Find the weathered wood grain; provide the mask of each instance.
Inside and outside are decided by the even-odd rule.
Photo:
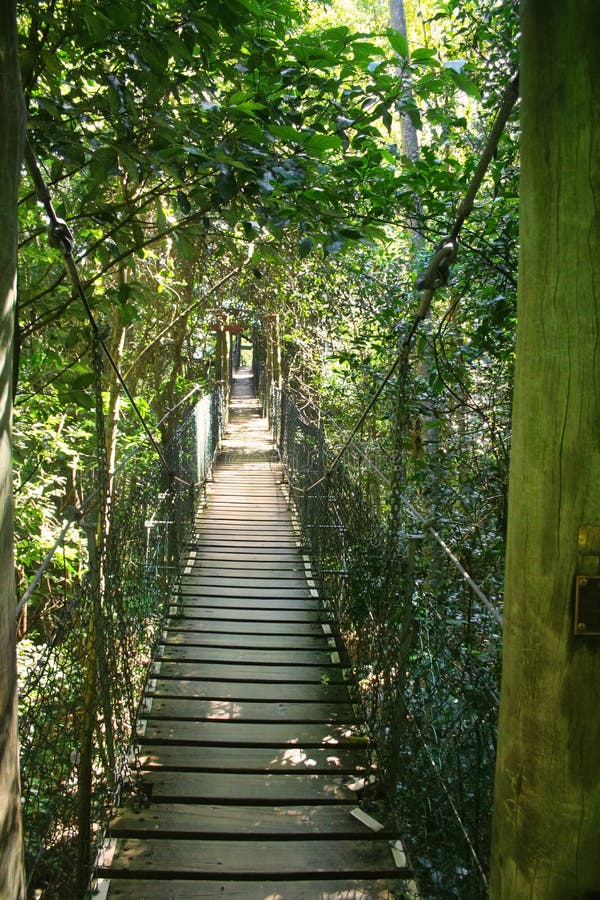
[[[161,677],[150,681],[147,695],[155,697],[179,697],[203,699],[247,701],[266,701],[311,703],[348,704],[349,694],[346,684],[298,683],[232,682],[181,680],[174,680]]]
[[[396,867],[387,841],[342,839],[300,840],[234,840],[150,839],[124,838],[118,842],[110,871],[111,875],[138,872],[147,876],[150,872],[156,877],[184,877],[193,874],[196,878],[232,876],[253,878],[257,876],[284,878],[288,876],[317,875],[323,877],[335,877],[342,873],[362,878],[374,875],[378,877],[399,877],[408,873]]]
[[[248,881],[232,881],[148,880],[123,880],[110,882],[108,897],[123,900],[197,900],[223,900],[228,897],[234,900],[393,900],[402,896],[401,883],[393,880],[310,880],[254,882]]]
[[[291,806],[313,804],[356,804],[356,797],[343,782],[342,776],[307,773],[297,774],[256,774],[159,772],[146,774],[145,782],[150,789],[152,802],[171,802],[232,804],[237,806],[249,803],[272,807],[287,804]]]
[[[113,837],[192,837],[197,838],[249,836],[297,836],[306,838],[332,834],[338,837],[364,837],[368,832],[367,827],[351,814],[355,804],[329,806],[317,805],[296,806],[256,805],[235,806],[210,803],[199,805],[187,803],[164,802],[136,811],[129,809],[122,810],[111,823],[111,833]]]
[[[241,753],[239,748],[224,746],[199,746],[170,744],[160,745],[145,743],[140,747],[139,762],[142,770],[151,771],[159,769],[175,771],[240,772],[272,773],[277,772],[304,772],[310,774],[335,772],[348,775],[364,771],[367,765],[366,748],[361,746],[313,747],[304,746],[278,747],[265,746],[246,748]]]
[[[366,739],[355,726],[340,725],[336,723],[303,723],[299,726],[295,724],[239,722],[230,720],[208,721],[169,720],[147,719],[143,742],[166,742],[175,744],[249,747],[256,746],[283,747],[292,747],[302,744],[306,747],[327,747],[350,746],[366,743]]]
[[[154,696],[151,709],[147,714],[148,718],[156,719],[160,718],[187,719],[196,721],[215,720],[225,720],[264,722],[328,723],[353,723],[355,718],[352,705],[348,703],[312,702],[286,702],[279,700],[270,701],[232,700],[176,698],[162,698]]]
[[[224,662],[186,662],[163,660],[160,664],[160,675],[165,678],[213,680],[218,681],[228,681],[278,683],[340,684],[344,682],[343,671],[337,666],[267,665],[253,664],[235,664]]]

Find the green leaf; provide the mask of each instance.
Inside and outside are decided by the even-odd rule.
[[[438,61],[436,57],[436,50],[429,48],[416,48],[410,55],[411,61],[415,64],[427,66],[438,66]]]
[[[300,258],[304,258],[308,256],[312,250],[314,246],[314,241],[311,237],[307,236],[302,239],[299,246],[299,254]]]
[[[270,125],[268,131],[273,137],[278,138],[287,142],[292,142],[297,143],[302,140],[302,133],[290,126],[274,125]]]
[[[322,45],[326,45],[330,49],[335,52],[340,52],[343,48],[350,32],[349,28],[346,26],[340,26],[326,29],[319,34],[319,41]]]
[[[238,190],[237,182],[234,174],[230,171],[220,172],[216,179],[216,185],[218,193],[222,200],[227,201],[231,200],[236,194]]]
[[[94,371],[89,371],[78,375],[71,383],[71,390],[82,390],[92,385],[96,377]]]
[[[404,59],[407,59],[409,55],[408,43],[406,37],[400,32],[393,29],[388,29],[387,36],[392,47],[397,54]]]
[[[481,95],[477,86],[472,80],[465,75],[456,71],[452,68],[448,68],[448,72],[456,86],[468,96],[478,101],[481,99]]]
[[[343,144],[342,139],[337,135],[313,134],[304,142],[306,149],[314,153],[321,154],[328,150],[339,149]]]
[[[160,201],[157,203],[156,212],[157,228],[159,232],[164,232],[167,227],[167,220],[165,212],[162,205]]]
[[[245,240],[252,241],[255,239],[257,231],[255,224],[248,220],[245,220],[242,224]]]
[[[117,290],[117,299],[120,304],[125,304],[130,296],[132,289],[131,283],[125,282],[120,284]]]
[[[41,55],[45,67],[47,71],[56,76],[60,76],[62,72],[60,61],[55,52],[44,50]]]

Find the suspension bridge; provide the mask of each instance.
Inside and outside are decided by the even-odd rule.
[[[246,898],[386,898],[398,895],[410,873],[400,840],[389,822],[381,823],[360,809],[358,799],[373,773],[369,743],[359,720],[334,632],[335,626],[321,605],[282,484],[282,468],[246,369],[234,376],[228,425],[205,501],[197,513],[191,542],[186,550],[179,588],[153,662],[136,731],[137,764],[146,805],[122,809],[113,821],[98,861],[96,889],[101,896],[125,898],[241,897]]]
[[[385,498],[392,493],[388,459],[377,459],[357,438],[346,442],[344,456],[328,445],[322,426],[273,381],[273,353],[267,378],[222,362],[223,381],[209,394],[184,399],[192,408],[159,457],[141,457],[142,444],[126,455],[113,474],[109,527],[98,537],[101,491],[92,492],[82,505],[82,517],[68,520],[17,606],[31,628],[48,633],[47,642],[22,642],[20,699],[21,778],[29,898],[154,898],[235,897],[268,900],[357,900],[417,897],[424,873],[432,891],[443,877],[471,900],[485,896],[497,697],[488,641],[498,627],[498,613],[432,523],[406,496],[394,559],[386,557]],[[89,540],[88,572],[77,584],[61,566],[61,546],[71,531]],[[447,611],[423,612],[431,588],[451,597]],[[62,599],[47,591],[62,578]],[[406,642],[405,621],[419,637]]]

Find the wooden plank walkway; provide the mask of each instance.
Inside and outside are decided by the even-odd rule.
[[[179,608],[174,608],[148,684],[146,717],[139,734],[143,786],[150,800],[146,809],[122,809],[111,825],[111,845],[99,859],[100,894],[110,898],[243,898],[247,900],[360,900],[400,897],[400,879],[409,875],[391,846],[395,836],[384,828],[378,832],[357,817],[356,783],[367,773],[367,746],[355,714],[330,627],[316,595],[281,486],[281,471],[246,373],[235,379],[229,424],[204,508],[198,512],[195,535],[182,576]]]

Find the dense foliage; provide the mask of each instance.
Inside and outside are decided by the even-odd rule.
[[[260,336],[264,313],[280,314],[286,380],[306,418],[334,444],[349,432],[394,359],[418,300],[413,284],[441,237],[447,234],[475,169],[505,83],[515,68],[516,4],[484,0],[407,2],[408,36],[388,28],[388,10],[379,3],[298,4],[285,0],[87,2],[83,0],[24,0],[19,13],[29,141],[57,210],[74,233],[73,256],[99,331],[146,420],[164,448],[172,436],[177,416],[162,418],[197,386],[209,386],[214,378],[213,319],[222,313],[241,322],[249,335]],[[499,605],[504,540],[515,302],[517,227],[517,146],[513,119],[505,131],[466,225],[448,284],[437,292],[429,319],[420,331],[406,377],[392,379],[357,437],[369,464],[361,473],[383,534],[391,503],[376,474],[388,470],[393,446],[402,446],[404,492],[440,532],[493,602]],[[110,469],[141,438],[140,427],[109,366],[98,372],[89,317],[67,276],[59,250],[48,240],[47,223],[27,171],[22,184],[15,450],[19,592],[23,591],[59,532],[101,480],[104,459]],[[430,692],[424,661],[451,620],[459,643],[489,668],[476,703],[497,690],[498,634],[483,638],[463,595],[435,554],[422,553],[410,574],[420,637],[410,649],[423,693]],[[83,531],[74,527],[31,598],[22,622],[24,666],[36,656],[81,582],[86,568]],[[418,849],[421,832],[415,829],[414,852],[438,896],[468,896],[463,863],[449,876],[443,854]],[[374,567],[381,540],[357,554],[357,567]],[[418,136],[418,154],[406,152],[402,119]],[[352,601],[365,611],[373,584],[364,582]],[[485,827],[482,823],[476,849],[485,858]],[[360,609],[351,618],[348,634],[361,623]]]

